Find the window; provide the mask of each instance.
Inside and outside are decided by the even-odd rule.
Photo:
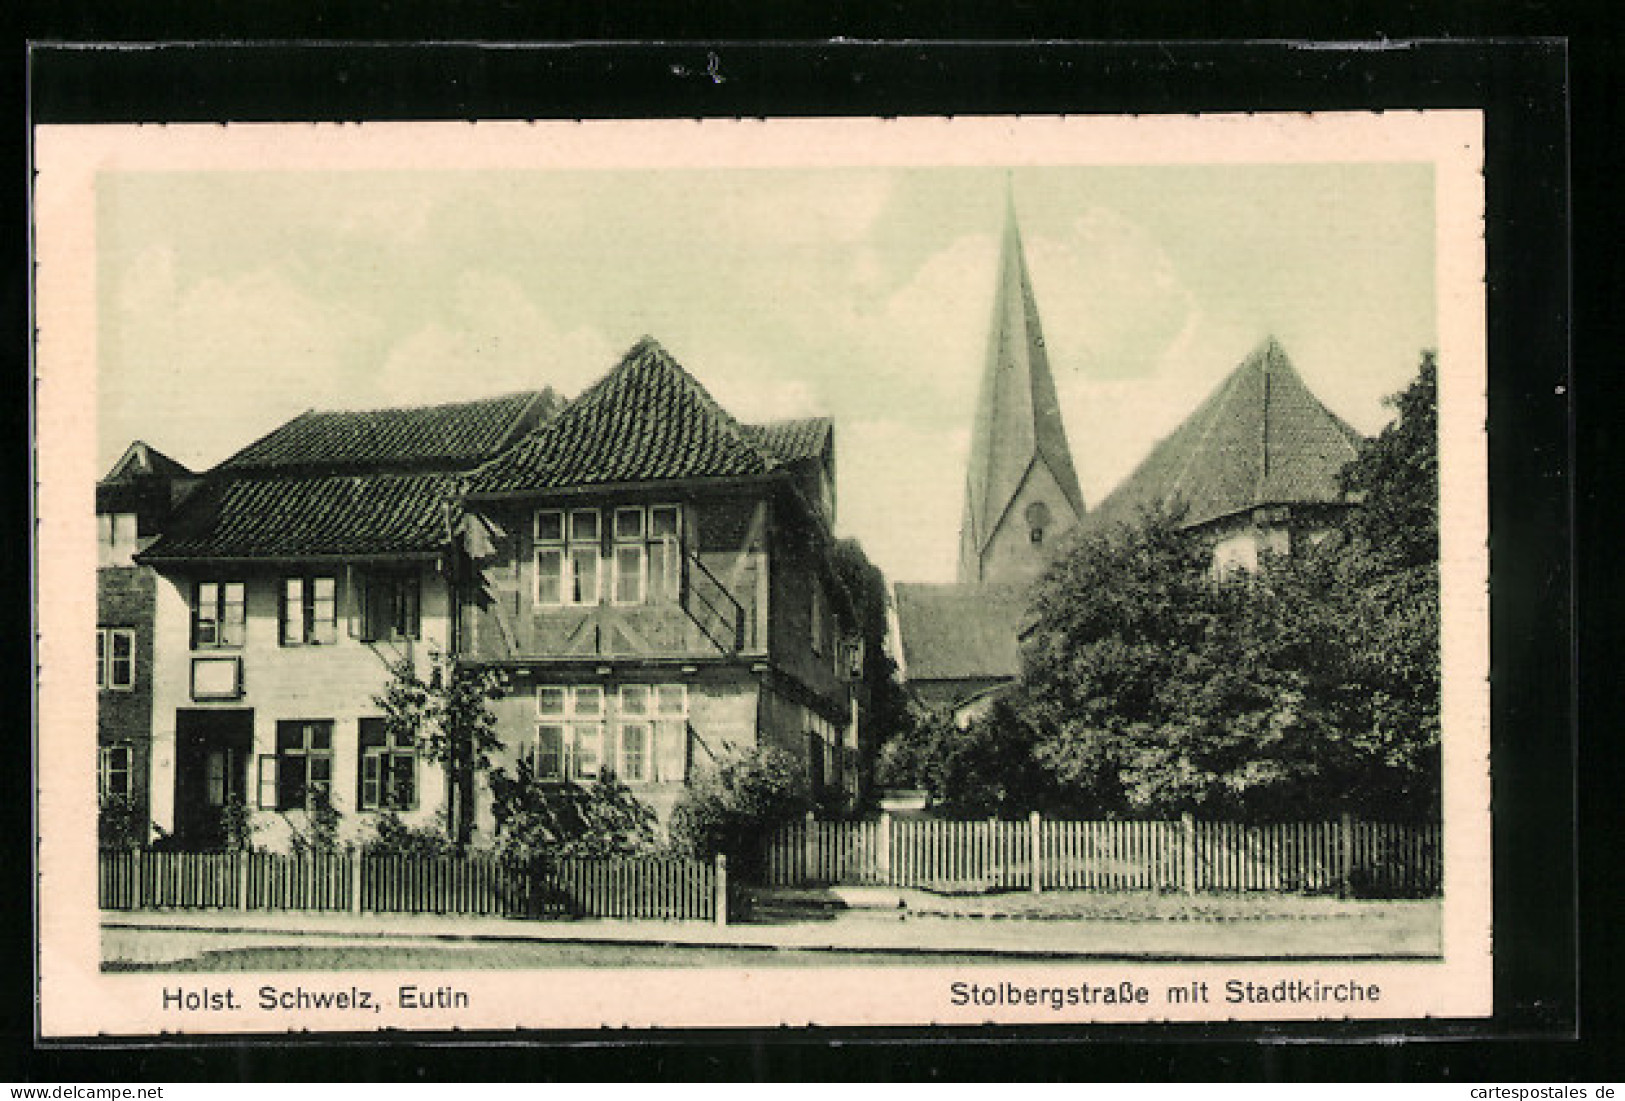
[[[367,577],[360,588],[360,636],[363,641],[391,640],[421,637],[420,583],[417,574],[386,574]]]
[[[210,582],[198,582],[195,589],[193,607],[193,649],[239,647],[243,644],[246,622],[245,586],[243,582]]]
[[[259,804],[268,809],[286,810],[311,809],[330,798],[332,767],[332,720],[278,721],[276,729],[276,755],[261,756]]]
[[[101,799],[127,798],[131,795],[132,763],[132,746],[126,742],[99,747],[98,788]]]
[[[1035,501],[1028,505],[1024,511],[1024,516],[1029,528],[1030,542],[1035,545],[1043,545],[1046,530],[1050,522],[1050,512],[1046,504],[1040,501]]]
[[[410,731],[390,731],[382,718],[362,718],[359,722],[360,759],[358,805],[363,810],[409,810],[416,806],[416,778],[417,752],[415,739]]]
[[[614,540],[613,557],[614,576],[613,583],[613,602],[621,605],[640,604],[644,602],[646,581],[645,512],[641,506],[615,509],[613,529]]]
[[[556,781],[596,778],[599,773],[605,704],[603,688],[595,686],[540,686],[537,692],[539,722],[533,764],[538,779]]]
[[[681,508],[675,505],[657,505],[649,508],[648,539],[648,579],[649,599],[659,601],[676,601],[681,594]]]
[[[607,692],[600,686],[542,686],[537,689],[538,724],[532,761],[538,780],[588,782],[609,771],[624,783],[681,782],[687,773],[687,687],[678,685],[623,685],[616,691]]]
[[[560,510],[543,510],[536,513],[536,602],[542,605],[587,605],[599,603],[599,561],[601,556],[599,514],[596,510],[574,510],[567,515]],[[566,539],[566,518],[568,522],[568,535]]]
[[[135,630],[127,628],[99,628],[97,634],[97,648],[96,665],[97,687],[116,690],[129,690],[134,687],[135,675],[134,657],[135,649]]]
[[[332,645],[336,640],[336,579],[332,577],[290,577],[284,579],[281,606],[281,641],[283,645]]]

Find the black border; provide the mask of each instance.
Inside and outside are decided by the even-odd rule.
[[[1572,1035],[1578,1007],[1574,848],[1571,389],[1569,367],[1567,48],[1549,41],[1389,43],[1378,49],[1307,49],[1286,42],[969,44],[922,43],[591,45],[524,50],[465,44],[418,47],[397,44],[205,45],[126,49],[39,45],[27,56],[34,122],[424,118],[1161,112],[1456,107],[1486,108],[1490,396],[1497,1015],[1491,1024],[1425,1030],[1464,1037]],[[1135,1026],[1132,1031],[1092,1028],[785,1032],[625,1035],[641,1044],[635,1060],[617,1047],[543,1048],[449,1049],[413,1036],[398,1044],[290,1041],[303,1054],[287,1059],[288,1040],[92,1053],[53,1046],[25,1061],[30,1079],[74,1065],[143,1066],[142,1077],[374,1077],[415,1077],[418,1058],[433,1054],[433,1077],[490,1077],[513,1065],[523,1075],[622,1078],[647,1060],[661,1077],[986,1077],[989,1041],[1036,1077],[1089,1049],[1056,1043],[1089,1036],[1128,1050],[1143,1077],[1321,1077],[1325,1047],[1235,1044],[1236,1031]],[[1419,1077],[1447,1044],[1363,1049],[1380,1076]],[[1275,1039],[1403,1035],[1414,1030],[1402,1024],[1371,1027],[1277,1026],[1241,1034]],[[69,14],[57,20],[47,37],[118,36]],[[622,1034],[584,1033],[548,1039],[614,1045]],[[1215,1039],[1192,1050],[1144,1043],[1151,1039]],[[31,1006],[7,1035],[32,1035]],[[1572,1048],[1545,1072],[1574,1071]],[[517,1037],[481,1035],[479,1044],[500,1045]]]

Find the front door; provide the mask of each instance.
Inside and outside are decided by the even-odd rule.
[[[249,761],[252,754],[253,716],[252,709],[208,710],[177,710],[176,836],[185,847],[200,849],[221,847],[226,839],[225,825],[228,807],[245,805]]]

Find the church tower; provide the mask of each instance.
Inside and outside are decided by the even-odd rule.
[[[1047,563],[1056,539],[1078,524],[1086,509],[1071,457],[1026,264],[1012,197],[1008,201],[986,361],[974,424],[960,538],[959,583],[1018,582],[1035,579]]]

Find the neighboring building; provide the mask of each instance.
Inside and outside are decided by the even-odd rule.
[[[902,675],[915,696],[927,705],[953,711],[962,722],[1018,681],[1020,674],[1018,635],[1031,583],[1042,573],[1060,542],[1079,525],[1086,509],[1070,452],[1012,203],[1008,206],[985,365],[973,431],[961,531],[957,584],[899,583],[893,586],[896,644]]]
[[[99,799],[130,799],[138,821],[147,818],[153,708],[155,577],[149,568],[135,564],[134,555],[151,544],[171,514],[197,483],[197,475],[142,441],[134,441],[95,490],[98,531],[96,649],[98,785]]]
[[[505,670],[509,692],[496,706],[506,768],[528,759],[542,780],[587,783],[609,769],[664,819],[695,770],[732,747],[777,746],[803,762],[813,788],[826,795],[856,793],[858,749],[847,639],[852,615],[831,559],[835,472],[833,431],[825,418],[754,427],[739,423],[652,339],[644,338],[610,373],[524,439],[470,476],[467,487],[458,649],[464,660]]]
[[[445,800],[445,779],[408,745],[390,744],[373,700],[400,660],[421,665],[431,650],[450,651],[453,613],[446,569],[460,476],[529,432],[552,407],[552,394],[541,392],[425,408],[306,413],[245,448],[208,473],[137,561],[157,571],[151,796],[154,822],[191,847],[222,841],[226,808],[237,803],[250,809],[258,843],[279,845],[310,826],[309,810],[325,797],[342,814],[347,837],[362,836],[374,811],[395,810],[408,820],[431,823]]]
[[[1302,540],[1321,538],[1351,504],[1341,489],[1340,474],[1361,446],[1362,436],[1323,405],[1307,387],[1276,340],[1271,336],[1248,356],[1177,430],[1158,443],[1138,468],[1091,513],[1085,527],[1135,521],[1147,508],[1183,508],[1183,526],[1212,543],[1215,570],[1255,569],[1263,552],[1287,554]]]

